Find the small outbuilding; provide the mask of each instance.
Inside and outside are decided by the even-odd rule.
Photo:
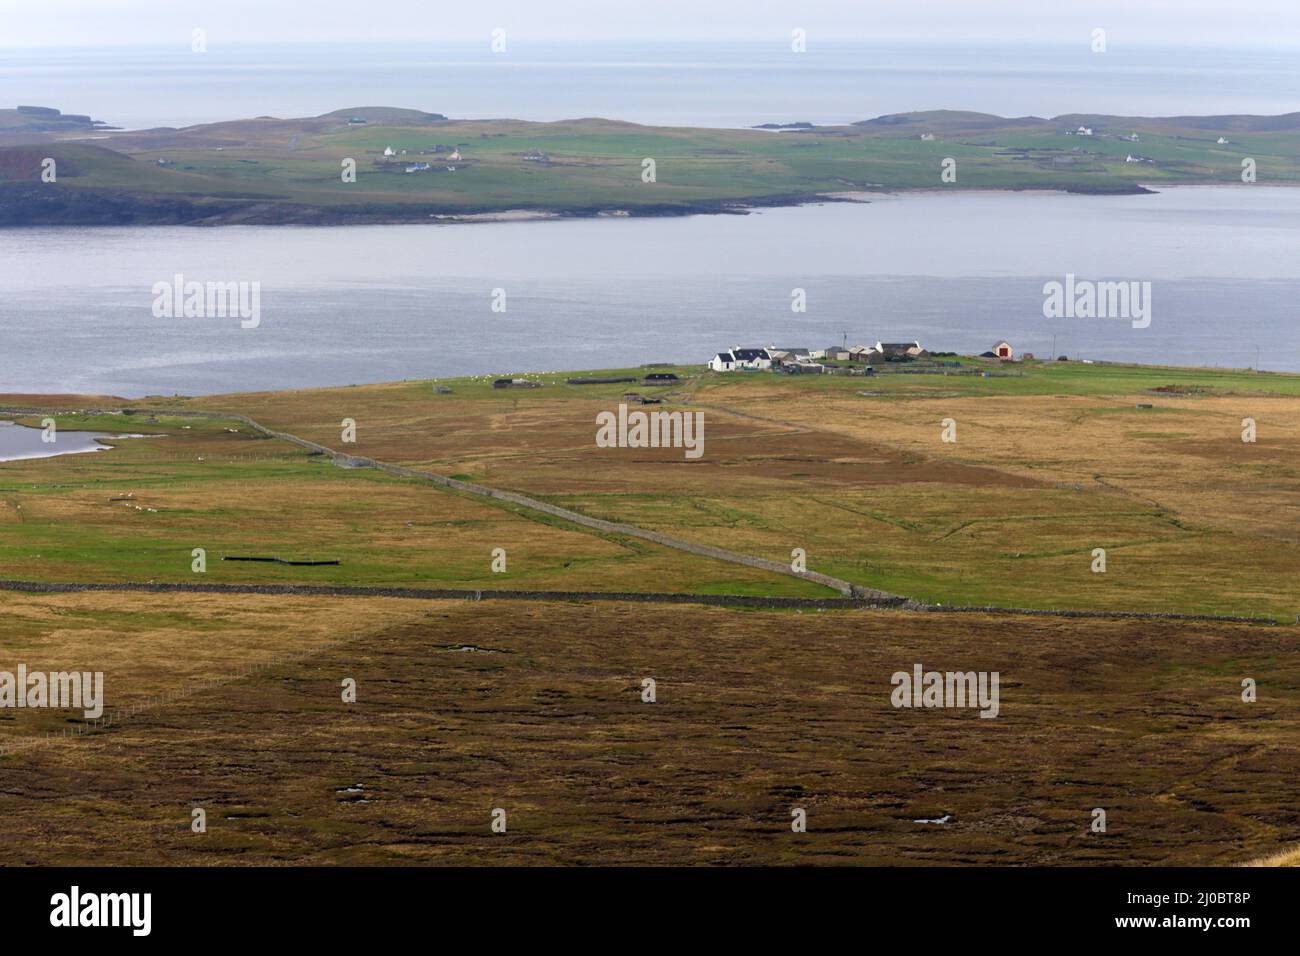
[[[541,383],[523,378],[504,378],[493,381],[493,388],[497,389],[518,388],[536,388],[541,387]]]

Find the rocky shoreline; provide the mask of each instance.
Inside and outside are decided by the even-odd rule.
[[[616,208],[604,205],[553,208],[524,206],[511,208],[402,205],[317,206],[246,199],[195,199],[182,196],[148,195],[34,183],[13,183],[0,188],[0,227],[171,225],[217,226],[228,225],[295,225],[328,226],[431,223],[439,224],[625,217],[675,217],[697,215],[744,215],[755,209],[789,207],[828,202],[868,203],[872,195],[898,194],[898,190],[787,194],[741,199],[700,200]],[[1099,195],[1129,195],[1153,192],[1143,186],[1097,187],[1083,185],[1014,191],[1039,191],[1050,190]]]

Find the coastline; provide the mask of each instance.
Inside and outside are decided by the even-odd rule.
[[[761,197],[704,199],[634,206],[515,206],[507,208],[468,207],[452,209],[436,206],[385,207],[357,206],[328,207],[263,201],[228,201],[152,195],[141,197],[109,190],[59,188],[57,192],[34,184],[29,188],[13,188],[0,195],[0,229],[32,227],[151,226],[216,226],[235,225],[286,226],[333,226],[411,224],[424,223],[438,225],[604,218],[671,218],[700,215],[745,215],[755,210],[837,202],[865,204],[879,198],[959,192],[966,194],[1015,193],[1060,193],[1084,195],[1147,195],[1157,191],[1139,184],[1116,186],[1077,186],[973,187],[861,190],[783,194]],[[1299,186],[1299,182],[1271,184],[1281,186]],[[1225,185],[1199,183],[1163,185]]]

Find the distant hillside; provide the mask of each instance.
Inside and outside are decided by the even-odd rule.
[[[1080,126],[1102,129],[1182,131],[1247,132],[1300,132],[1300,112],[1271,116],[1238,115],[1158,117],[1130,117],[1099,114],[1067,114],[1051,118],[1030,116],[1011,118],[976,112],[938,110],[883,115],[875,118],[856,122],[852,125],[866,128],[957,133],[999,129],[1043,130],[1070,129]]]
[[[1300,114],[1150,118],[1071,114],[1050,118],[1016,117],[947,110],[887,115],[844,126],[814,126],[803,121],[750,130],[653,127],[595,117],[546,123],[511,120],[453,120],[438,112],[364,105],[303,118],[260,117],[179,128],[114,132],[94,120],[39,107],[0,112],[0,224],[425,222],[442,217],[511,215],[584,216],[607,214],[650,216],[740,212],[753,208],[909,190],[1033,189],[1106,194],[1139,193],[1168,184],[1241,184],[1244,163],[1261,183],[1300,183]],[[57,183],[40,182],[40,160],[50,155],[59,163]]]
[[[399,126],[408,126],[426,122],[446,121],[448,117],[439,113],[432,113],[408,109],[372,106],[338,110],[324,115],[319,118],[356,119],[363,119],[370,123]]]
[[[0,109],[0,132],[8,132],[23,131],[31,133],[72,133],[90,131],[98,129],[108,130],[116,129],[85,115],[75,114],[63,114],[57,108],[21,105],[11,109]]]
[[[885,115],[857,122],[851,125],[874,129],[889,128],[903,128],[909,133],[915,128],[923,128],[933,131],[943,131],[1020,128],[1037,127],[1050,122],[1038,117],[1005,118],[991,114],[965,111],[938,110]]]

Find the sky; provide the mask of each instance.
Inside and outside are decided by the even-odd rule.
[[[454,0],[387,0],[369,5],[352,0],[0,0],[0,48],[190,44],[192,30],[202,28],[211,44],[349,41],[488,41],[493,29],[504,29],[509,49],[526,49],[529,43],[616,40],[766,40],[788,43],[793,28],[806,29],[810,51],[819,40],[883,41],[1085,43],[1095,28],[1104,28],[1108,45],[1288,46],[1300,49],[1300,0]]]

